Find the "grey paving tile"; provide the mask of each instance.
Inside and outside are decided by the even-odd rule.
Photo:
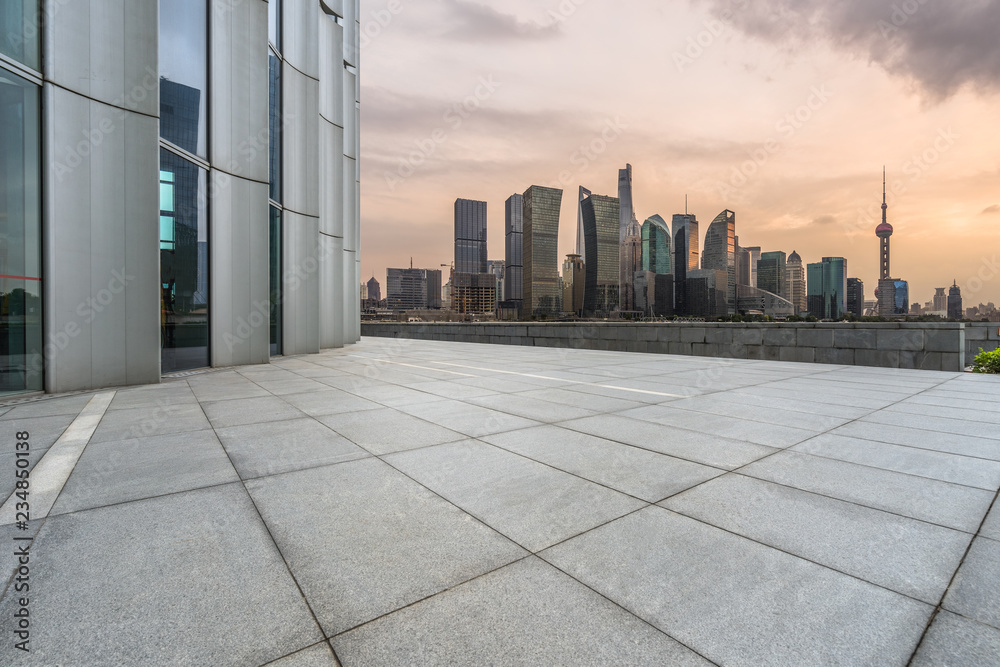
[[[314,417],[378,409],[384,407],[379,404],[337,389],[328,389],[323,391],[300,394],[284,395],[280,398],[304,413]]]
[[[706,661],[673,640],[539,559],[532,556],[333,639],[338,654],[350,665],[552,665],[711,665]]]
[[[377,386],[359,388],[354,394],[365,399],[378,403],[387,407],[395,407],[440,401],[446,399],[437,395],[419,391],[407,387],[391,384],[385,384]]]
[[[521,558],[524,550],[375,458],[250,481],[247,486],[327,635],[332,636]]]
[[[971,540],[968,534],[809,493],[738,475],[726,475],[660,503],[671,510],[702,521],[932,604],[939,601]]]
[[[792,448],[792,450],[928,478],[995,491],[1000,487],[1000,462],[979,459],[939,452],[832,434],[823,434]]]
[[[942,610],[935,619],[909,667],[995,667],[1000,661],[1000,630],[976,622]]]
[[[962,420],[991,424],[995,427],[1000,427],[1000,410],[996,409],[988,410],[965,407],[964,408],[940,405],[929,405],[925,403],[913,403],[905,402],[886,408],[886,412],[913,415],[914,426],[921,427],[924,416]]]
[[[218,428],[275,421],[281,421],[305,417],[306,415],[279,397],[264,397],[202,403],[202,407],[213,427]]]
[[[243,399],[269,396],[271,394],[253,382],[242,379],[238,381],[197,384],[191,384],[191,388],[197,399],[204,402]]]
[[[401,411],[466,435],[476,437],[540,425],[539,422],[481,407],[455,401],[443,401],[432,403],[399,407]]]
[[[866,416],[862,421],[895,426],[912,427],[917,426],[922,430],[981,438],[1000,440],[1000,431],[995,424],[968,421],[960,418],[956,419],[924,415],[920,416],[896,413],[885,410]]]
[[[959,570],[944,602],[944,608],[954,612],[1000,629],[1000,597],[997,593],[1000,589],[1000,542],[988,539],[976,538],[964,562]]]
[[[89,443],[52,508],[53,515],[237,481],[239,476],[212,430],[120,441]]]
[[[534,420],[540,422],[549,423],[585,417],[593,415],[595,411],[579,407],[566,405],[528,397],[518,394],[507,394],[468,399],[467,402],[498,411]]]
[[[764,387],[751,387],[722,393],[715,395],[719,401],[735,402],[767,408],[775,407],[791,411],[802,412],[852,419],[856,419],[872,412],[875,408],[861,408],[811,400],[807,400],[800,395],[796,397],[790,397],[781,392],[770,391]]]
[[[328,643],[322,642],[288,656],[267,664],[267,667],[340,667],[340,663],[336,659]]]
[[[8,453],[0,453],[0,505],[2,505],[6,500],[16,489],[16,485],[18,480],[15,476],[16,466],[18,458],[13,450]],[[40,448],[33,447],[28,450],[28,467],[24,468],[30,472],[41,458],[49,450]]]
[[[90,441],[101,442],[118,441],[143,437],[204,430],[212,428],[200,405],[174,405],[162,406],[154,409],[142,408],[132,408],[106,412]]]
[[[482,437],[484,441],[650,502],[656,502],[722,474],[722,470],[697,464],[568,429],[548,425],[541,427]]]
[[[240,475],[244,479],[276,474],[318,466],[340,463],[369,456],[367,452],[313,419],[305,418],[293,420],[216,429],[217,434]]]
[[[574,391],[562,388],[546,388],[523,392],[518,395],[528,398],[545,400],[549,402],[578,407],[600,413],[615,412],[640,407],[642,403],[621,398],[615,398]]]
[[[134,408],[140,408],[153,409],[175,405],[193,405],[198,402],[193,391],[184,383],[170,383],[117,390],[108,410],[116,410]]]
[[[242,485],[235,484],[49,518],[34,542],[31,574],[32,664],[144,665],[181,664],[236,666],[261,664],[323,639],[320,632]],[[14,656],[13,632],[0,633],[0,655]],[[14,612],[14,595],[0,601],[1,616],[9,619]]]
[[[930,606],[663,509],[654,505],[541,553],[542,557],[719,665],[905,665],[924,630],[932,610]]]
[[[410,386],[411,389],[436,395],[446,398],[458,399],[460,400],[497,394],[498,392],[488,389],[466,385],[459,384],[455,382],[447,380],[439,380],[415,384]]]
[[[61,415],[61,416],[17,418],[0,423],[0,453],[14,453],[16,446],[16,433],[21,432],[28,432],[31,450],[41,450],[48,449],[62,434],[72,422],[76,415]]]
[[[393,409],[381,409],[319,417],[319,421],[357,445],[374,454],[380,455],[466,439],[464,435]]]
[[[0,421],[40,417],[49,417],[63,415],[70,415],[74,417],[80,413],[94,394],[86,394],[59,398],[47,398],[3,408],[3,414],[0,414]]]
[[[986,537],[1000,541],[1000,501],[994,503],[994,506],[986,519],[982,528],[981,534]]]
[[[616,399],[622,399],[637,402],[641,404],[656,404],[669,399],[688,395],[678,391],[667,392],[657,391],[646,391],[622,386],[619,381],[608,379],[599,384],[582,384],[572,385],[567,388],[575,392]]]
[[[269,379],[256,381],[258,385],[272,394],[276,395],[295,394],[327,390],[328,386],[315,380],[299,377],[294,379],[270,380]]]
[[[490,445],[475,441],[466,441],[388,456],[385,460],[464,510],[531,551],[537,551],[641,507],[643,502]]]
[[[834,417],[816,413],[808,413],[783,409],[774,405],[767,407],[733,403],[723,400],[715,395],[710,395],[669,402],[666,407],[680,409],[691,410],[696,412],[767,423],[772,425],[812,431],[825,431],[842,425],[851,419],[841,417]]]
[[[477,378],[463,378],[457,379],[455,384],[481,388],[503,394],[507,394],[531,390],[539,388],[539,379],[523,378],[516,376],[488,376]],[[564,380],[553,379],[542,382],[546,385],[563,385],[568,383]]]
[[[741,474],[833,497],[921,520],[972,533],[977,531],[994,497],[993,492],[944,482],[786,450],[741,469]]]
[[[775,448],[785,448],[796,444],[816,435],[816,431],[755,421],[720,415],[707,416],[701,413],[673,408],[670,404],[648,406],[618,413],[623,417],[656,423],[678,428],[682,428]]]
[[[725,469],[734,469],[773,453],[776,449],[688,430],[673,428],[667,425],[627,418],[619,415],[600,415],[561,423],[562,427],[631,445],[694,462]]]

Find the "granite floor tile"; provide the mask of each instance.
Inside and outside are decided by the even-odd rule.
[[[776,449],[688,430],[673,428],[667,425],[627,418],[619,415],[601,415],[562,423],[559,426],[668,455],[693,462],[724,469],[734,469],[773,453]]]
[[[338,637],[332,641],[346,664],[359,666],[404,665],[592,665],[707,666],[711,663],[541,560],[531,557],[469,582]]]
[[[933,608],[917,601],[652,505],[542,553],[543,558],[719,665],[855,666],[860,665],[905,665],[922,635]]]
[[[959,570],[944,602],[945,609],[1000,629],[1000,552],[1000,542],[982,538],[976,538],[962,566]]]
[[[91,442],[102,442],[119,441],[157,435],[192,432],[210,429],[211,425],[205,415],[200,405],[171,405],[159,407],[151,410],[147,408],[130,408],[106,412],[92,437]]]
[[[0,422],[14,419],[21,419],[70,415],[74,417],[80,413],[94,395],[92,393],[83,395],[60,398],[47,398],[3,408],[3,414],[0,414]]]
[[[911,424],[919,428],[924,422],[923,417],[945,418],[961,420],[977,423],[992,424],[995,428],[1000,429],[1000,409],[995,405],[993,410],[975,409],[967,407],[962,408],[958,407],[905,402],[886,408],[886,412],[914,415]]]
[[[318,420],[355,444],[376,455],[381,455],[466,439],[465,435],[431,423],[393,409],[381,409],[319,417]]]
[[[535,428],[483,437],[484,441],[644,500],[654,503],[722,474],[723,470],[713,468],[556,426],[543,426]]]
[[[754,463],[739,472],[745,475],[840,499],[966,532],[975,533],[995,495],[989,491],[801,453],[794,451],[784,451]]]
[[[12,450],[8,453],[0,453],[0,489],[0,506],[4,503],[11,494],[15,491],[18,480],[15,476],[17,457],[16,452]],[[49,450],[46,448],[31,447],[28,451],[28,467],[24,469],[29,470],[29,480],[30,478],[30,472],[41,458]],[[13,440],[13,433],[10,438]]]
[[[643,502],[493,446],[476,441],[467,441],[388,456],[387,462],[530,551],[538,551],[643,506]]]
[[[1000,541],[1000,501],[995,501],[992,510],[988,515],[982,527],[981,535],[999,541]]]
[[[844,424],[851,419],[786,410],[773,405],[767,408],[760,406],[742,405],[725,401],[714,395],[668,402],[667,407],[694,411],[700,413],[723,416],[743,420],[762,422],[770,425],[790,427],[797,429],[819,432],[826,431]]]
[[[830,433],[818,436],[794,447],[793,451],[801,452],[943,481],[995,491],[1000,487],[1000,462],[980,459],[905,446],[890,444]]]
[[[85,664],[95,666],[190,664],[239,667],[264,663],[321,640],[322,635],[243,487],[235,484],[49,518],[32,544],[31,591],[31,654],[25,665]],[[0,655],[15,656],[13,632],[0,633]],[[0,614],[7,619],[14,613],[15,597],[8,594],[0,603]]]
[[[409,388],[423,392],[432,394],[447,398],[461,400],[498,394],[499,392],[493,390],[461,384],[452,381],[442,380],[413,384]]]
[[[726,475],[661,503],[666,508],[873,583],[932,604],[940,600],[972,539],[972,535],[884,512],[738,475]]]
[[[250,481],[246,484],[327,636],[335,635],[509,563],[527,554],[518,546],[375,458]]]
[[[260,380],[256,382],[260,387],[275,395],[296,394],[321,391],[328,389],[328,386],[324,384],[311,379],[298,377],[300,378],[285,380]]]
[[[387,384],[381,386],[358,388],[356,395],[368,400],[378,403],[387,407],[392,407],[396,408],[401,406],[434,402],[444,400],[441,396],[419,391],[403,386]]]
[[[306,415],[279,397],[260,397],[254,398],[202,403],[205,412],[213,427],[218,428],[275,421],[284,421],[297,418],[302,418]]]
[[[216,429],[217,434],[243,480],[318,466],[331,465],[369,456],[367,452],[313,419],[305,418],[293,420]]]
[[[526,397],[519,394],[508,394],[468,399],[467,403],[545,423],[549,423],[586,417],[596,413],[592,410]]]
[[[537,389],[520,393],[517,395],[531,399],[539,399],[544,401],[586,409],[598,413],[615,412],[640,407],[642,403],[621,398],[615,398],[574,391],[570,388],[553,388]]]
[[[51,514],[59,514],[238,481],[239,477],[214,432],[208,430],[120,441],[89,443],[85,449],[52,509]]]
[[[935,619],[909,667],[995,667],[1000,661],[1000,630],[942,610]]]
[[[170,383],[168,384],[152,385],[136,388],[118,389],[108,409],[110,411],[125,409],[143,408],[154,410],[159,408],[177,405],[194,405],[198,403],[193,391],[184,383]]]
[[[28,432],[31,449],[48,449],[62,434],[72,422],[77,415],[67,415],[17,418],[0,422],[0,454],[16,452],[16,434],[20,432]]]
[[[232,400],[270,396],[270,393],[255,383],[241,378],[237,380],[196,384],[191,383],[191,389],[199,401],[207,402],[212,401]]]
[[[416,417],[472,437],[476,437],[540,425],[540,422],[469,404],[452,401],[443,401],[434,403],[406,406],[402,406],[400,410]]]
[[[681,428],[733,439],[773,448],[783,448],[792,446],[816,435],[817,431],[760,422],[714,414],[712,415],[673,408],[670,404],[649,406],[619,413],[622,417],[661,424],[676,428]]]
[[[322,642],[272,662],[268,663],[266,667],[341,667],[327,642]]]
[[[327,389],[322,391],[299,394],[284,395],[280,398],[307,415],[315,417],[364,411],[382,408],[380,404],[337,389]]]
[[[911,427],[918,426],[918,430],[922,430],[953,435],[963,435],[971,437],[991,439],[1000,448],[1000,430],[996,424],[969,421],[961,418],[934,417],[925,414],[918,417],[912,415],[884,410],[865,417],[863,421],[898,427]]]

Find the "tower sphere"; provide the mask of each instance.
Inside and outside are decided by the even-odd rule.
[[[893,235],[893,227],[889,224],[884,222],[876,228],[876,235],[880,238],[887,238]]]

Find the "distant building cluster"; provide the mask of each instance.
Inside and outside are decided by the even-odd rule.
[[[466,319],[613,318],[714,318],[738,315],[762,315],[783,319],[796,315],[831,320],[872,315],[903,319],[910,311],[908,282],[890,276],[890,240],[893,230],[887,219],[887,203],[883,195],[883,220],[876,230],[881,246],[881,275],[873,301],[866,301],[864,281],[849,276],[845,257],[825,257],[807,264],[797,252],[765,251],[759,246],[743,246],[737,233],[737,213],[725,209],[708,224],[703,237],[697,216],[687,211],[671,215],[671,223],[656,213],[640,224],[634,207],[632,165],[619,171],[617,196],[601,195],[581,186],[578,195],[576,252],[560,260],[558,253],[559,222],[564,192],[559,189],[535,185],[505,201],[504,260],[488,260],[487,229],[488,203],[460,198],[454,204],[454,261],[445,284],[440,270],[408,269],[388,269],[385,303],[378,302],[377,283],[362,286],[362,303],[394,313],[405,311],[448,311],[430,318],[447,319],[456,314]],[[944,295],[942,288],[940,305],[949,312],[961,312],[961,296]]]

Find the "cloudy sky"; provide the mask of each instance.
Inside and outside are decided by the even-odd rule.
[[[363,274],[384,283],[386,267],[436,268],[453,260],[453,202],[460,197],[489,202],[489,257],[504,259],[504,200],[534,184],[564,188],[559,253],[574,251],[579,185],[600,194],[617,195],[617,169],[632,163],[637,217],[683,213],[685,194],[703,227],[725,208],[735,210],[741,245],[800,253],[808,263],[826,256],[846,256],[850,275],[862,278],[870,299],[878,277],[878,246],[874,232],[880,213],[883,163],[888,170],[894,277],[910,280],[912,300],[924,303],[940,287],[959,281],[967,306],[1000,299],[1000,0],[597,0],[362,0],[362,168]]]

